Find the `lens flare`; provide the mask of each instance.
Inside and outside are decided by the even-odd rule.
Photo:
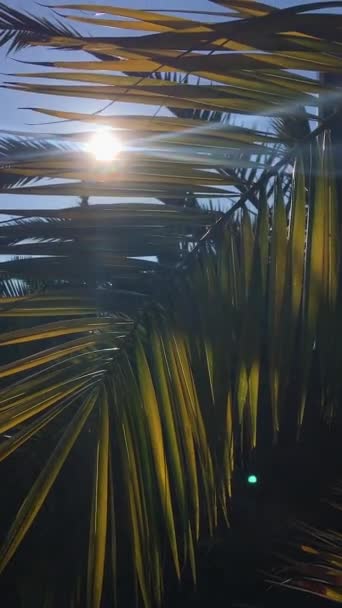
[[[112,162],[119,154],[122,149],[122,145],[119,139],[109,130],[101,130],[94,133],[89,142],[87,146],[89,153],[93,155],[97,161],[108,162]]]

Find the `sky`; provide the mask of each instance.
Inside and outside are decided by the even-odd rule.
[[[1,100],[0,130],[20,130],[53,132],[55,128],[51,121],[51,125],[41,125],[46,121],[45,117],[20,108],[37,106],[63,110],[83,112],[94,112],[105,106],[106,102],[102,101],[98,102],[93,100],[55,97],[31,94],[1,89]],[[79,60],[85,59],[85,54],[81,52],[64,52],[41,48],[33,49],[27,48],[18,53],[13,53],[6,57],[6,49],[2,47],[0,51],[0,82],[11,80],[6,74],[17,72],[34,71],[34,67],[18,63],[16,60],[35,61],[52,61],[61,58]],[[179,9],[196,10],[220,10],[220,6],[211,3],[207,0],[100,0],[96,1],[92,0],[92,4],[101,5],[123,6],[127,8],[137,8],[158,10],[164,9],[168,6],[175,10]],[[32,0],[6,0],[11,8],[41,16],[46,16],[51,19],[53,15],[49,10],[42,7]],[[0,207],[17,206],[23,206],[23,197],[6,196],[2,195],[0,201]],[[115,107],[115,113],[133,113],[138,109],[132,105],[117,103]],[[283,8],[293,5],[298,4],[298,0],[270,0],[269,3],[278,8]],[[25,206],[40,206],[44,202],[39,197],[35,198],[25,196]],[[58,125],[59,130],[75,131],[83,126],[74,124],[70,125]],[[82,27],[78,24],[73,24],[79,29],[90,35],[94,29],[91,25]],[[102,35],[109,35],[114,31],[104,27]],[[50,0],[50,4],[63,4],[63,0]],[[113,105],[109,113],[114,114]],[[61,199],[53,198],[58,201],[59,207]],[[141,105],[137,111],[142,112]]]

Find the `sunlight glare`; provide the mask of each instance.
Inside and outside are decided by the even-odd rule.
[[[122,145],[120,141],[111,131],[107,130],[99,130],[92,136],[89,142],[88,147],[88,151],[94,156],[97,161],[110,162],[114,160],[119,154],[122,149]]]

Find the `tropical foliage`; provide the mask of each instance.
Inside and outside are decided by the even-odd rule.
[[[342,599],[341,594],[341,535],[338,530],[338,524],[341,508],[341,485],[339,484],[333,488],[332,498],[324,500],[321,515],[325,524],[325,529],[303,522],[296,522],[292,533],[291,552],[282,557],[282,567],[272,575],[272,583],[279,584],[283,586],[297,590],[304,591],[321,598],[326,598],[341,603]]]
[[[340,71],[342,15],[333,12],[341,2],[326,2],[280,10],[251,0],[218,0],[219,10],[182,17],[169,11],[160,13],[88,4],[54,6],[52,20],[35,18],[0,4],[0,42],[13,52],[28,46],[61,50],[61,61],[35,62],[35,71],[15,74],[3,86],[19,92],[109,101],[111,113],[84,113],[40,107],[31,108],[41,116],[86,124],[82,133],[3,133],[0,142],[0,183],[3,196],[44,196],[41,209],[6,208],[0,230],[1,322],[0,474],[5,486],[16,475],[1,520],[0,569],[3,577],[15,577],[27,605],[97,607],[120,600],[131,605],[135,594],[146,606],[161,603],[166,579],[180,578],[188,568],[196,583],[196,542],[212,533],[222,520],[229,522],[237,474],[259,449],[268,451],[279,440],[287,445],[341,424],[341,270],[339,187],[330,132],[337,117],[325,109],[340,93],[323,85],[317,74]],[[115,162],[104,165],[90,159],[87,128],[104,126],[118,130],[125,148]],[[116,102],[140,104],[141,114],[121,115]],[[94,26],[135,30],[128,36],[94,30]],[[275,120],[260,130],[250,126],[259,114]],[[75,61],[64,56],[75,49],[84,51],[84,60]],[[51,196],[63,197],[63,208],[51,208]],[[95,195],[115,200],[92,204]],[[83,33],[84,23],[96,33],[91,37]],[[81,199],[84,204],[76,207],[70,197]]]

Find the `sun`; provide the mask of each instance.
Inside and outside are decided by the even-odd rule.
[[[87,148],[90,154],[94,156],[97,161],[108,162],[115,160],[119,154],[122,149],[122,144],[119,138],[115,135],[108,129],[104,129],[96,132],[92,136],[88,143]]]

